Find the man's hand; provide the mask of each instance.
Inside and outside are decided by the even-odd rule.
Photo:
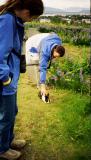
[[[47,92],[45,84],[41,84],[40,88],[41,87],[40,89],[42,94],[47,95],[48,94],[48,90]]]

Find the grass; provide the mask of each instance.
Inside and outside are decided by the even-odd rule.
[[[27,140],[27,145],[23,151],[23,155],[20,160],[90,160],[91,158],[91,135],[90,137],[91,131],[91,110],[89,110],[89,96],[81,96],[80,94],[76,94],[70,91],[64,90],[55,90],[50,89],[50,93],[51,103],[49,104],[44,104],[37,96],[38,92],[36,88],[37,87],[32,86],[28,77],[27,73],[23,75],[22,74],[19,82],[18,99],[19,113],[17,117],[16,125],[15,130],[16,134],[16,138],[23,138]]]

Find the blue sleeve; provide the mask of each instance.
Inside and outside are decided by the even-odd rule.
[[[40,84],[44,84],[46,80],[46,75],[47,69],[49,58],[49,57],[42,53],[42,55],[40,59]]]
[[[10,69],[8,63],[7,65],[8,57],[9,55],[11,50],[13,47],[13,16],[9,14],[3,14],[5,15],[1,15],[0,18],[0,80],[3,82],[7,81],[9,78]]]

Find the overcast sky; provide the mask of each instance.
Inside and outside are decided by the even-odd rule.
[[[43,0],[45,6],[56,8],[65,9],[63,8],[74,7],[79,7],[86,8],[90,8],[90,0]],[[6,3],[4,2],[8,0],[0,0],[0,5],[2,5],[4,3]]]
[[[45,6],[56,8],[61,8],[59,9],[63,8],[62,9],[70,7],[79,7],[86,8],[90,8],[90,0],[43,0]]]

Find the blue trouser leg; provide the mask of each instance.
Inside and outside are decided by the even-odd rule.
[[[10,95],[4,96],[0,95],[0,153],[2,153],[6,151],[10,148],[10,144],[13,138],[14,138],[13,131],[15,121],[15,117],[17,112],[16,95],[15,93],[14,95]]]

